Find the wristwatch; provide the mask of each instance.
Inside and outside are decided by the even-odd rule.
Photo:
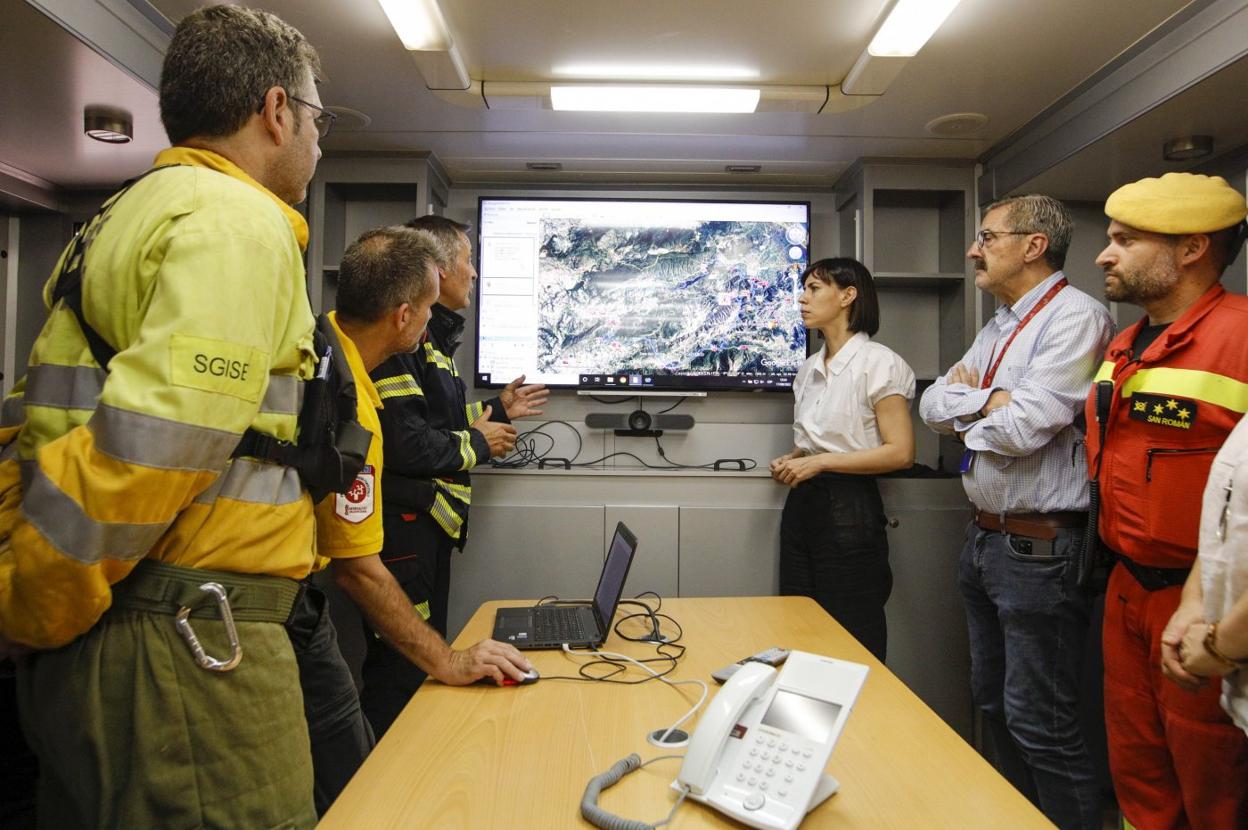
[[[1241,669],[1248,665],[1248,660],[1235,660],[1230,658],[1217,649],[1216,644],[1216,636],[1218,623],[1214,622],[1209,625],[1207,632],[1203,640],[1203,645],[1205,649],[1214,659],[1227,668],[1236,669]]]

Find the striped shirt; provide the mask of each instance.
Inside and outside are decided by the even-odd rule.
[[[924,393],[919,406],[922,419],[939,433],[964,432],[965,445],[976,454],[970,470],[963,474],[964,489],[977,508],[993,513],[1076,511],[1088,509],[1088,491],[1082,414],[1093,376],[1114,331],[1107,309],[1090,296],[1068,284],[1018,334],[1000,362],[991,389],[980,389],[938,378]],[[1032,288],[1012,306],[1000,306],[960,362],[978,371],[981,379],[1020,322],[1063,275],[1059,270]],[[1010,391],[1011,402],[976,421],[994,388]]]

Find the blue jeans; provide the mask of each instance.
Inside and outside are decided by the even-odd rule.
[[[1098,781],[1078,721],[1078,696],[1092,601],[1076,584],[1071,558],[1082,541],[1082,529],[1060,529],[1050,552],[1044,542],[982,529],[971,523],[960,558],[959,582],[968,617],[974,701],[981,711],[986,735],[993,745],[993,761],[998,770],[1062,830],[1100,827]]]

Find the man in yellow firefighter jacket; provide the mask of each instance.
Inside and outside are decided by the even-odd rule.
[[[310,826],[315,822],[310,758],[295,660],[283,623],[314,557],[313,506],[293,467],[230,456],[247,428],[290,442],[295,438],[301,383],[313,374],[312,327],[301,254],[309,233],[304,219],[289,206],[302,201],[320,155],[318,141],[333,119],[319,104],[317,54],[299,32],[269,13],[233,6],[212,6],[195,11],[179,24],[166,54],[160,88],[161,116],[172,146],[157,157],[153,171],[116,197],[61,259],[44,294],[51,313],[33,348],[21,396],[5,402],[0,479],[0,654],[18,654],[18,689],[24,729],[40,759],[39,820],[44,826]],[[68,303],[51,301],[57,280],[81,266],[81,318],[116,352],[104,371]]]

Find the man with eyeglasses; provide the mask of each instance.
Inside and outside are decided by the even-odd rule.
[[[976,286],[997,298],[998,308],[962,360],[923,393],[919,410],[925,422],[937,432],[956,435],[965,446],[960,470],[965,489],[977,512],[967,530],[959,566],[959,584],[967,610],[973,697],[983,719],[990,757],[999,771],[1063,830],[1100,828],[1100,790],[1078,721],[1078,694],[1092,598],[1078,586],[1075,563],[1087,518],[1089,492],[1082,455],[1082,410],[1097,363],[1113,332],[1108,312],[1098,301],[1069,285],[1062,271],[1073,227],[1069,212],[1059,201],[1038,194],[1008,198],[990,205],[966,257],[974,264]]]
[[[318,140],[317,53],[299,32],[268,12],[216,4],[190,13],[179,23],[165,54],[159,93],[161,117],[172,146],[157,156],[154,168],[107,203],[57,264],[49,319],[32,348],[25,384],[0,413],[0,657],[17,655],[19,706],[25,733],[39,758],[38,822],[45,827],[310,827],[315,824],[312,767],[295,657],[284,625],[314,558],[313,505],[294,467],[233,454],[247,430],[286,442],[295,440],[301,383],[316,371],[302,253],[309,229],[293,205],[303,200],[320,155]]]
[[[1232,500],[1230,487],[1203,502],[1215,515],[1202,517],[1202,495],[1215,455],[1248,408],[1248,299],[1225,291],[1220,278],[1241,250],[1248,204],[1223,178],[1186,173],[1172,173],[1123,185],[1106,202],[1108,244],[1096,260],[1104,271],[1106,299],[1141,306],[1146,316],[1121,332],[1109,347],[1096,379],[1104,405],[1093,394],[1087,405],[1090,472],[1100,484],[1099,539],[1116,560],[1107,587],[1103,633],[1106,724],[1111,772],[1123,817],[1136,828],[1248,828],[1248,741],[1222,709],[1218,684],[1204,683],[1187,671],[1179,647],[1190,628],[1217,622],[1225,609],[1204,605],[1196,560],[1198,543],[1212,552],[1218,516]],[[1240,660],[1248,655],[1234,650],[1215,634],[1200,641],[1200,650]],[[1179,685],[1164,681],[1164,671]]]

